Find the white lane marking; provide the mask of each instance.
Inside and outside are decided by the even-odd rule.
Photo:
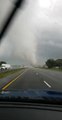
[[[50,86],[45,80],[44,83],[50,88],[51,88],[51,84]]]

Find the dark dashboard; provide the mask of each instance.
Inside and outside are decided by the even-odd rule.
[[[21,90],[17,91],[2,91],[0,94],[0,119],[3,120],[62,120],[62,92],[57,91],[53,91],[43,90],[45,91],[39,90]]]
[[[19,103],[17,106],[17,103],[9,103],[11,104],[7,103],[8,104],[4,103],[2,104],[1,102],[0,107],[0,119],[3,120],[62,120],[62,106],[58,105],[47,105],[41,104],[43,105],[37,104],[33,104]]]

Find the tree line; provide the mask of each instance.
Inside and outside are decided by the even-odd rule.
[[[48,59],[46,62],[46,64],[48,67],[49,68],[57,67],[62,68],[62,59],[58,59],[54,60],[55,59]]]

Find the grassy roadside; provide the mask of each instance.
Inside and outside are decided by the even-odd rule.
[[[7,76],[15,73],[20,71],[24,69],[25,68],[20,68],[22,69],[16,69],[7,71],[0,73],[0,78],[2,78],[7,77]]]
[[[58,68],[52,68],[49,70],[52,70],[62,72],[62,69]]]
[[[62,72],[62,68],[46,68],[38,67],[36,68],[47,70],[57,71]]]
[[[62,72],[62,69],[56,68],[49,68],[51,69],[47,68],[41,68],[46,70],[57,71]]]

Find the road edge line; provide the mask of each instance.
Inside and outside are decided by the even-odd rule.
[[[15,78],[9,82],[3,87],[2,86],[2,91],[3,91],[7,88],[14,82],[28,70],[26,70],[20,74]]]

